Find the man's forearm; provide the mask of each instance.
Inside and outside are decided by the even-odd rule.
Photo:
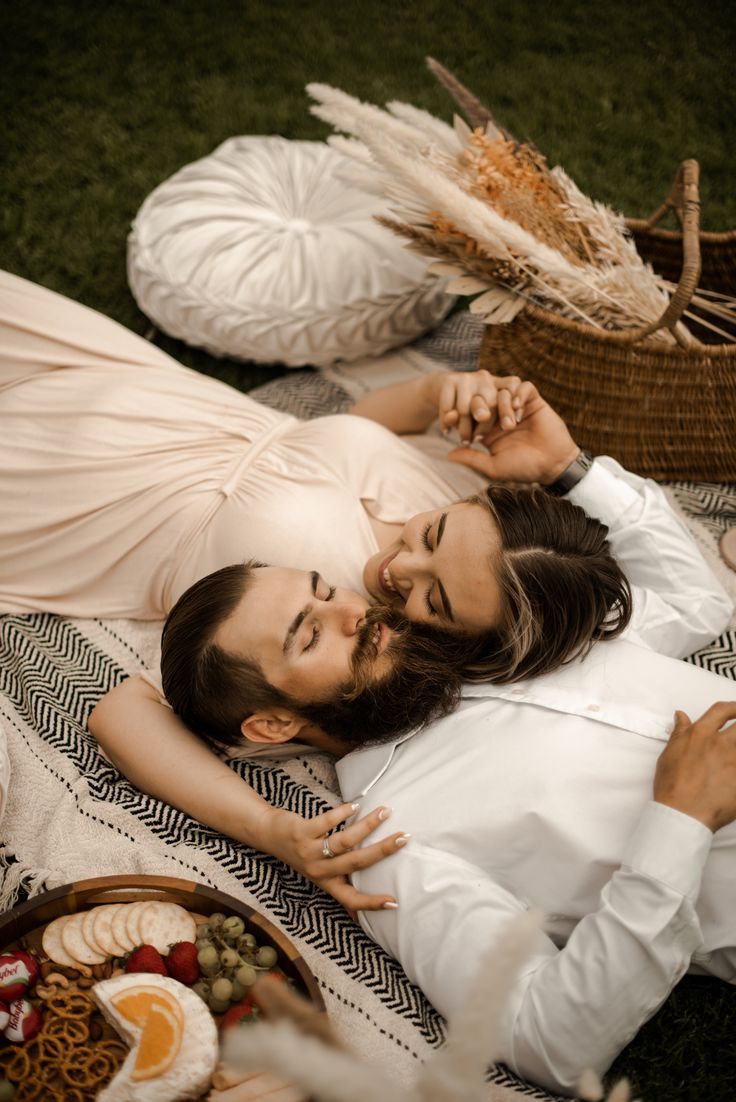
[[[609,526],[609,543],[634,589],[634,607],[632,621],[627,632],[632,640],[674,657],[683,657],[709,642],[727,626],[732,610],[732,602],[704,560],[692,536],[670,506],[661,488],[626,471],[607,457],[595,461],[592,469],[569,495],[569,499]]]
[[[619,1052],[662,1003],[688,966],[702,939],[694,905],[712,836],[702,824],[667,807],[648,805],[627,852],[624,863],[603,891],[599,908],[580,921],[561,950],[543,933],[512,991],[504,1020],[504,1059],[518,1074],[553,1090],[572,1093],[582,1070],[591,1067],[603,1074]],[[474,979],[477,958],[523,906],[518,899],[474,867],[448,854],[422,848],[416,841],[411,851],[398,855],[386,869],[392,878],[386,883],[402,903],[395,913],[360,916],[367,930],[397,959],[440,1012],[449,1017],[460,1004]],[[372,890],[374,874],[369,870],[356,881],[363,890]]]

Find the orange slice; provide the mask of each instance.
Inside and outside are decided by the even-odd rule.
[[[184,1021],[183,1014],[177,999],[169,992],[161,988],[145,985],[140,985],[128,989],[122,993],[112,998],[111,1002],[116,1011],[124,1018],[133,1024],[141,1028],[145,1027],[153,1007],[164,1008],[175,1018],[180,1028],[183,1029]]]
[[[181,1047],[183,1032],[181,1016],[178,1018],[164,1002],[152,1002],[150,1009],[137,1050],[134,1066],[131,1072],[131,1079],[135,1081],[150,1080],[163,1074],[170,1068],[177,1056]]]

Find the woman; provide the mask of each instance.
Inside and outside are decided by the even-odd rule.
[[[488,375],[426,377],[367,397],[352,410],[362,417],[336,416],[305,423],[265,408],[237,391],[182,367],[158,349],[94,312],[12,275],[0,276],[0,501],[0,612],[48,611],[75,616],[162,618],[191,582],[228,563],[252,557],[275,564],[315,568],[331,583],[401,603],[409,617],[469,631],[502,626],[513,644],[517,630],[503,584],[497,520],[479,505],[447,505],[487,484],[474,467],[493,477],[552,483],[580,452],[563,424],[528,384],[506,379],[500,390]],[[693,630],[712,639],[714,616],[696,612],[686,570],[666,584],[641,533],[664,555],[664,527],[681,560],[694,552],[656,491],[618,469],[597,464],[580,486],[596,481],[598,497],[616,496],[615,517],[599,512],[605,522],[622,519],[615,534],[623,559],[634,545],[632,583],[643,583],[639,607],[654,626],[652,645],[659,646],[663,623],[674,625],[687,609]],[[172,761],[185,734],[150,686],[135,677],[114,691],[99,715],[116,717],[122,692],[142,708],[139,731],[147,731],[147,754],[136,755],[131,727],[103,743],[122,770],[143,787],[165,797],[155,764]],[[306,824],[282,818],[278,827],[266,806],[236,778],[242,811],[227,831],[314,874],[314,838],[350,816],[346,807]],[[486,456],[467,448],[433,459],[386,430],[421,433],[440,410],[446,428],[457,425],[464,440],[480,425],[492,452]],[[619,578],[595,628],[599,634],[610,628],[606,612],[622,607],[626,589]],[[538,549],[519,557],[559,572],[565,563]],[[322,862],[320,882],[337,895],[335,875],[349,869]],[[374,822],[369,818],[344,832],[343,845],[355,843]],[[512,645],[507,677],[526,673]],[[556,663],[590,641],[577,638],[566,654],[557,646]],[[547,541],[555,541],[555,524],[544,523]],[[544,600],[545,586],[536,579],[538,600]],[[152,728],[150,707],[159,709]],[[606,531],[597,524],[601,546]]]

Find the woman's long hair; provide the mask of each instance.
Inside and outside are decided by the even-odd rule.
[[[631,617],[632,601],[629,583],[608,545],[608,527],[565,499],[553,496],[539,488],[516,489],[494,486],[469,500],[488,510],[500,537],[501,551],[493,566],[502,597],[501,622],[475,640],[463,671],[467,680],[505,683],[547,673],[587,653],[594,642],[616,638],[625,629]]]

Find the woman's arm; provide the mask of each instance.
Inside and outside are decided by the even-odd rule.
[[[142,677],[134,676],[121,683],[99,702],[89,718],[88,728],[112,763],[140,789],[175,806],[205,824],[256,849],[273,854],[307,876],[351,910],[376,909],[395,902],[391,895],[371,896],[355,891],[346,879],[350,873],[396,852],[400,833],[360,851],[352,849],[380,824],[381,807],[343,830],[332,846],[340,855],[331,859],[322,856],[322,841],[325,834],[354,815],[353,805],[345,804],[307,821],[287,810],[272,807],[192,733],[160,699],[157,692]]]
[[[374,391],[358,400],[348,412],[376,421],[398,434],[418,434],[423,432],[439,417],[443,430],[457,429],[462,441],[470,441],[479,429],[489,430],[497,421],[502,429],[513,429],[517,421],[516,410],[522,405],[513,401],[521,382],[516,376],[495,377],[485,370],[474,372],[436,372]]]

